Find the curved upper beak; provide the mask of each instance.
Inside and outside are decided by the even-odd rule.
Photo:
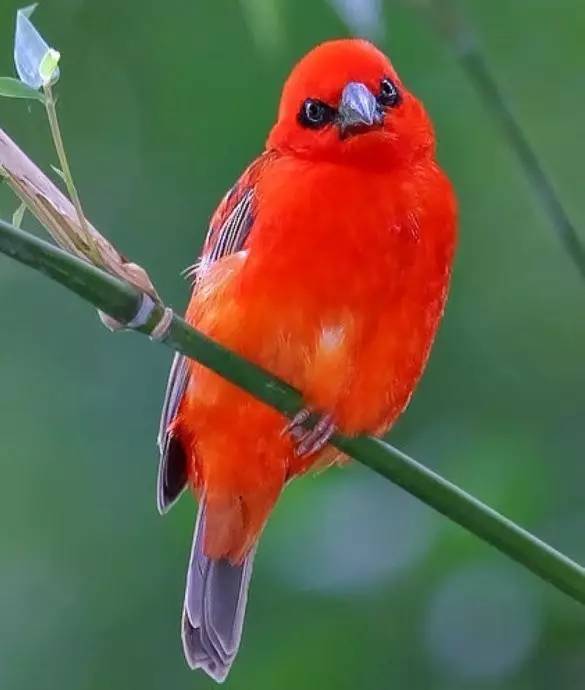
[[[375,97],[365,84],[358,82],[349,82],[343,90],[338,110],[340,128],[342,135],[352,128],[369,127],[380,124],[383,119],[383,115]]]

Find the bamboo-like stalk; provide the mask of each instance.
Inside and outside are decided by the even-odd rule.
[[[336,433],[332,440],[333,445],[399,486],[527,568],[580,603],[585,604],[585,568],[565,556],[437,474],[381,440],[366,436],[351,438]],[[143,295],[137,288],[101,270],[78,258],[0,220],[0,252],[47,275],[121,323],[127,323],[135,317],[142,303]],[[171,348],[193,358],[290,418],[302,408],[302,398],[299,392],[190,327],[182,318],[174,314],[163,343]],[[152,310],[148,323],[135,329],[149,335],[163,316],[164,306],[158,303]]]

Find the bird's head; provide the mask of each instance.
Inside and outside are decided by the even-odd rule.
[[[300,60],[285,83],[281,98],[277,122],[269,135],[268,147],[273,149],[311,159],[385,168],[409,162],[434,150],[435,141],[431,121],[419,100],[404,87],[388,58],[369,42],[357,39],[341,39],[320,44]]]

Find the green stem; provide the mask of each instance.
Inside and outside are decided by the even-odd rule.
[[[45,104],[51,133],[67,190],[76,212],[81,231],[81,236],[86,246],[79,246],[79,236],[75,235],[69,237],[75,246],[96,264],[103,265],[99,249],[90,233],[77,189],[75,185],[65,149],[58,118],[56,107],[56,103],[50,82],[43,86],[45,97]]]
[[[350,438],[337,433],[332,440],[333,445],[399,486],[524,566],[577,601],[585,604],[585,569],[440,476],[381,440],[366,436]],[[142,300],[142,294],[132,286],[61,250],[0,220],[0,252],[36,269],[63,285],[118,321],[125,323],[135,317]],[[290,417],[300,410],[303,403],[300,393],[262,369],[244,360],[190,327],[183,319],[174,315],[164,344],[198,361],[262,401]],[[156,305],[148,324],[136,330],[146,334],[150,333],[163,314],[163,305]]]

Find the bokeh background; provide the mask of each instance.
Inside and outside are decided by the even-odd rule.
[[[425,18],[422,2],[335,0],[203,0],[196,2],[53,0],[41,4],[34,21],[63,56],[59,106],[68,150],[89,218],[125,252],[148,268],[164,297],[181,310],[189,292],[178,272],[195,259],[214,205],[261,146],[275,113],[280,87],[293,62],[317,41],[356,32],[370,34],[392,57],[406,82],[425,100],[437,126],[441,159],[455,183],[461,201],[461,240],[448,311],[426,375],[405,417],[390,435],[391,441],[583,563],[585,559],[585,288],[504,139],[448,44]],[[0,687],[4,690],[179,690],[214,686],[205,676],[186,670],[177,633],[194,508],[187,495],[165,520],[157,515],[154,502],[157,422],[171,354],[135,335],[109,335],[84,303],[32,272],[0,256]],[[241,690],[299,689],[570,690],[585,687],[585,616],[582,608],[419,502],[358,466],[299,481],[286,493],[268,527],[257,562],[243,647],[226,687]],[[584,237],[585,5],[578,0],[470,1],[461,3],[503,92],[552,179],[567,210]],[[0,123],[40,164],[56,163],[41,106],[0,99]],[[0,75],[14,74],[11,59],[14,15],[20,2],[2,0],[0,7]],[[0,185],[0,216],[9,219],[18,204]]]

